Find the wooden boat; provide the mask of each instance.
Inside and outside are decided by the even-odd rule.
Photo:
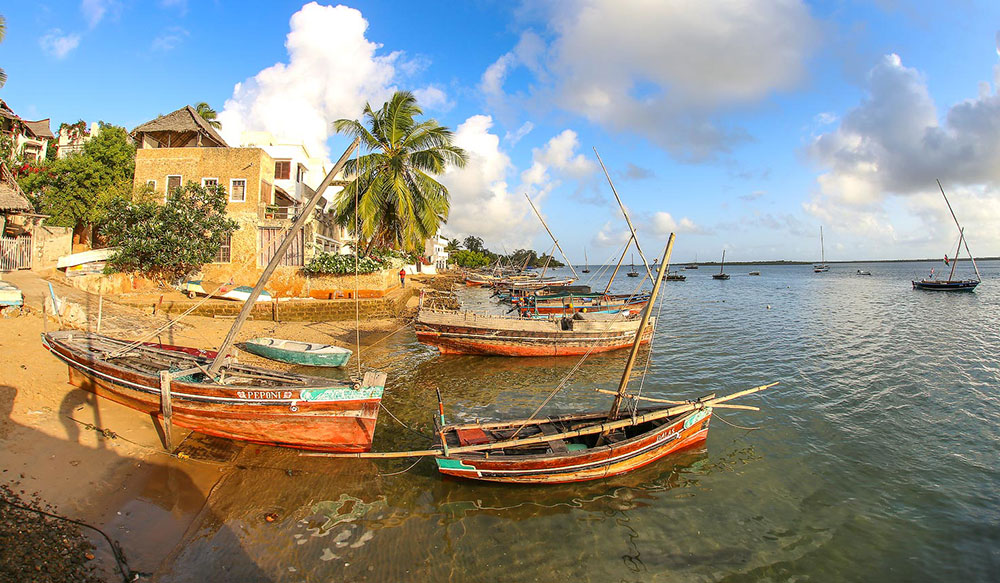
[[[863,276],[870,276],[873,274],[869,271],[865,270],[857,270],[857,271],[856,275]]]
[[[369,450],[385,385],[384,373],[367,373],[361,381],[336,381],[236,363],[228,355],[238,333],[263,290],[264,284],[280,263],[292,241],[361,140],[356,138],[302,209],[249,294],[226,338],[215,353],[192,348],[153,346],[148,343],[120,340],[92,333],[63,331],[42,334],[43,346],[69,366],[70,382],[98,395],[163,419],[166,446],[171,449],[170,429],[173,423],[202,433],[258,443],[336,452],[360,452]]]
[[[747,274],[750,276],[760,276],[762,272],[754,270],[756,271],[751,271]]]
[[[340,367],[345,365],[352,354],[352,350],[332,345],[262,337],[244,341],[242,348],[248,352],[273,360],[286,363],[319,367]]]
[[[664,281],[686,281],[686,276],[677,272],[667,272],[664,277]]]
[[[720,266],[720,272],[717,274],[713,274],[711,278],[718,280],[726,280],[730,279],[730,275],[725,273],[724,272],[724,266],[725,250],[723,251],[722,260]]]
[[[825,262],[825,248],[823,238],[823,231],[821,225],[820,229],[821,241],[821,263],[814,266],[814,273],[821,273],[828,272],[830,268]]]
[[[71,384],[147,414],[162,417],[163,373],[168,374],[173,423],[205,434],[257,443],[326,451],[366,451],[370,449],[385,383],[384,373],[368,373],[360,384],[307,376],[240,364],[227,360],[216,377],[207,373],[214,356],[199,356],[195,348],[143,345],[86,332],[56,330],[42,335],[43,346],[69,367]]]
[[[936,291],[973,291],[981,282],[981,277],[974,257],[964,237],[964,228],[960,225],[941,184],[938,179],[937,183],[955,223],[959,231],[959,238],[958,247],[951,263],[951,271],[947,280],[932,279],[928,278],[917,281],[911,281],[913,289]],[[970,258],[976,273],[976,279],[955,280],[954,275],[963,245]],[[948,264],[948,259],[945,255],[945,263]]]
[[[641,318],[639,332],[635,340],[610,412],[574,414],[510,421],[444,424],[443,404],[439,404],[439,435],[442,445],[435,459],[440,473],[458,478],[509,483],[543,484],[572,482],[606,478],[639,468],[670,454],[705,442],[713,407],[727,407],[722,402],[772,386],[766,385],[717,399],[710,395],[688,402],[645,399],[660,402],[682,403],[674,407],[621,409],[623,399],[627,397],[626,389],[639,348],[639,341],[650,318],[651,302]],[[656,279],[652,293],[654,301],[663,279],[662,272]],[[674,238],[672,234],[666,247],[664,265],[671,251]]]
[[[639,273],[635,271],[634,264],[634,254],[631,258],[631,266],[630,271],[625,274],[629,277],[638,277]]]
[[[577,356],[595,352],[603,352],[625,348],[632,345],[640,323],[638,318],[621,314],[576,314],[570,317],[557,317],[536,320],[453,311],[427,309],[422,305],[414,324],[418,341],[436,348],[443,354],[467,354],[513,356]],[[648,342],[652,336],[653,326],[648,326],[641,341]]]
[[[544,315],[571,315],[579,312],[586,313],[615,313],[623,311],[638,311],[647,304],[649,297],[643,294],[633,296],[626,294],[573,294],[546,296],[529,296],[524,298],[524,302],[517,306],[520,316],[525,317]]]
[[[245,302],[249,297],[254,288],[250,286],[240,286],[207,284],[202,280],[191,280],[184,282],[181,286],[181,291],[186,294],[189,298],[194,298],[198,296],[208,296],[211,294],[214,298]],[[256,301],[270,301],[274,298],[265,290],[261,291]]]
[[[585,261],[585,265],[583,271],[582,269],[582,273],[590,273],[589,266],[589,262],[587,258],[587,255],[586,250],[584,247]]]

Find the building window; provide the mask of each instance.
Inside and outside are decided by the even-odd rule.
[[[280,160],[275,162],[274,176],[276,180],[287,179],[290,177],[290,173],[291,163],[289,160]]]
[[[218,186],[218,178],[202,178],[202,186],[206,188],[213,188]]]
[[[182,175],[167,175],[166,179],[167,179],[166,185],[165,198],[172,192],[176,189],[180,189],[182,182]]]
[[[146,185],[149,190],[149,192],[155,192],[156,190],[157,184],[156,180],[146,180]]]
[[[265,181],[261,181],[260,201],[266,204],[273,204],[272,195],[272,185]]]
[[[218,253],[215,259],[215,263],[231,263],[231,234],[227,234],[223,236],[221,245]]]
[[[229,202],[245,202],[246,198],[246,179],[232,179],[230,186],[230,193]]]
[[[296,182],[300,183],[304,183],[306,172],[305,166],[299,165],[297,167]]]

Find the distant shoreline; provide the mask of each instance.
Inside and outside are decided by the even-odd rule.
[[[830,265],[839,264],[895,263],[938,262],[942,262],[942,258],[929,258],[925,259],[893,259],[871,260],[859,260],[827,261],[824,263]],[[766,265],[770,266],[779,265],[816,265],[821,262],[813,261],[770,260],[772,261],[738,261],[726,262],[726,265]],[[681,263],[670,263],[671,269],[683,269],[683,266],[689,265],[708,266],[719,266],[720,262],[685,262]],[[976,258],[976,261],[1000,260],[1000,257],[984,257]],[[968,261],[968,258],[960,258],[960,261]]]

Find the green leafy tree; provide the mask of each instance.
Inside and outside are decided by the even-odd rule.
[[[226,217],[227,195],[223,186],[205,187],[190,182],[170,193],[164,205],[148,198],[132,200],[121,197],[112,200],[107,211],[106,230],[110,244],[121,248],[107,261],[111,271],[139,273],[147,277],[174,282],[189,276],[214,259],[218,253],[223,239],[238,229],[238,223]]]
[[[6,34],[6,20],[4,16],[0,14],[0,42],[4,41]],[[0,67],[0,89],[5,85],[7,78],[5,71]]]
[[[477,268],[489,265],[493,262],[493,258],[486,254],[477,251],[465,250],[459,250],[449,255],[449,261],[454,263],[463,268]]]
[[[468,250],[483,253],[488,253],[488,251],[485,247],[482,239],[478,237],[469,235],[465,238],[463,242],[464,247]]]
[[[450,208],[449,191],[432,176],[441,174],[449,164],[459,167],[466,165],[466,152],[452,144],[452,132],[434,120],[416,121],[416,117],[423,114],[411,92],[397,92],[379,110],[373,110],[370,104],[366,104],[363,114],[365,123],[349,119],[341,119],[334,122],[336,132],[361,138],[362,146],[371,152],[347,163],[344,174],[353,178],[334,200],[331,210],[338,223],[353,229],[356,215],[360,232],[355,235],[371,249],[376,244],[413,251],[421,249],[424,239],[434,235],[442,223],[446,221]],[[355,197],[360,201],[355,210]]]
[[[457,239],[450,239],[445,248],[445,251],[450,253],[461,249],[463,244]]]
[[[217,129],[221,129],[222,125],[220,121],[217,120],[217,112],[206,102],[200,102],[196,105],[195,109],[199,116],[209,123],[210,126]]]
[[[101,122],[101,132],[85,144],[81,154],[58,160],[36,172],[24,175],[19,181],[21,188],[32,200],[40,212],[51,216],[47,223],[56,226],[73,227],[83,241],[93,242],[95,228],[103,221],[109,204],[113,199],[121,197],[127,198],[131,196],[134,168],[135,148],[124,128]]]

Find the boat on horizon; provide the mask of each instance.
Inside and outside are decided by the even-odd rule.
[[[917,289],[937,291],[973,291],[981,282],[981,277],[974,256],[970,250],[964,235],[964,229],[960,224],[949,202],[941,184],[938,179],[937,183],[959,232],[958,246],[951,262],[951,270],[947,280],[925,278],[921,280],[911,280],[913,289]],[[976,273],[976,279],[967,279],[955,280],[954,276],[963,245],[968,254]],[[945,254],[945,264],[949,265],[949,260]],[[932,278],[934,270],[930,271]]]
[[[722,258],[720,266],[720,272],[712,275],[712,278],[718,280],[726,280],[730,279],[730,275],[725,273],[724,272],[725,248],[723,251]]]
[[[820,225],[821,245],[821,260],[820,264],[814,265],[813,269],[814,273],[821,273],[828,272],[830,268],[825,262],[825,249],[823,237],[823,229]]]

